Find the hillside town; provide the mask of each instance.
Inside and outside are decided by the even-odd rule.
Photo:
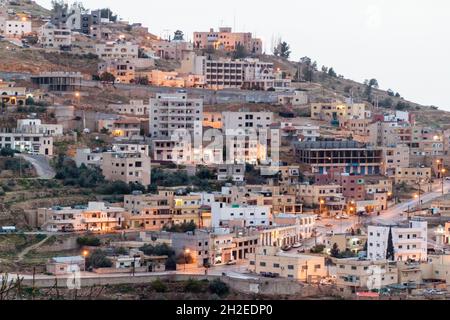
[[[79,289],[102,285],[132,285],[150,283],[159,294],[167,279],[197,284],[206,279],[211,293],[221,298],[257,295],[269,299],[286,295],[301,299],[448,299],[450,295],[450,127],[444,123],[431,124],[419,115],[425,111],[391,91],[381,92],[375,79],[348,87],[343,91],[333,91],[318,80],[347,81],[330,69],[320,71],[307,56],[298,65],[289,63],[289,45],[281,39],[272,52],[259,36],[226,26],[185,34],[180,29],[163,38],[142,24],[123,20],[108,8],[85,9],[80,2],[53,1],[53,8],[45,9],[33,1],[0,1],[0,66],[0,141],[0,279],[12,280],[9,289],[0,288],[0,297],[13,299],[16,285],[34,288],[69,288],[72,282]]]

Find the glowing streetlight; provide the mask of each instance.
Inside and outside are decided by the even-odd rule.
[[[84,258],[84,265],[85,269],[84,271],[88,270],[87,269],[87,261],[86,257],[87,258],[89,254],[89,251],[88,250],[84,250],[82,251],[82,255]]]
[[[184,257],[185,261],[184,266],[184,271],[186,271],[187,257],[187,255],[191,254],[190,253],[190,249],[186,248],[184,251]]]

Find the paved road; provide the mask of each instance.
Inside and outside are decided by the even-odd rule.
[[[37,174],[38,175],[40,179],[44,179],[47,180],[52,179],[55,177],[56,173],[49,163],[49,159],[46,157],[42,155],[17,154],[15,155],[31,163],[36,170]]]
[[[357,217],[352,217],[349,219],[344,220],[344,219],[339,220],[333,219],[324,219],[317,223],[317,229],[319,234],[325,234],[328,232],[343,233],[351,229],[357,229],[359,223],[366,225],[397,225],[406,222],[408,217],[405,213],[408,209],[413,209],[419,207],[418,199],[413,199],[391,207],[384,211],[378,216],[362,217],[360,221]],[[432,191],[421,195],[421,201],[425,204],[434,200],[442,196],[442,187],[441,182],[436,182],[433,186]],[[450,192],[450,181],[446,181],[444,185],[444,193],[446,194]],[[315,239],[310,239],[307,244],[307,247],[311,247]],[[326,225],[332,225],[332,227],[326,227]],[[319,239],[318,243],[322,242]]]

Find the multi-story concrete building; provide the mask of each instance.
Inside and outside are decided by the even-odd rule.
[[[150,106],[146,104],[145,104],[143,100],[130,100],[129,104],[110,104],[108,107],[114,111],[115,113],[136,116],[148,116],[150,108]]]
[[[410,163],[410,149],[407,145],[403,145],[399,144],[400,145],[383,147],[383,168],[382,173],[389,176],[395,175],[395,171],[399,168],[405,168],[409,167]]]
[[[4,130],[0,132],[0,148],[7,148],[21,152],[26,153],[43,155],[48,156],[53,156],[53,137],[45,133],[21,132],[13,130],[9,131]]]
[[[183,59],[184,56],[190,52],[192,52],[194,48],[192,42],[178,41],[153,40],[150,47],[154,51],[156,55],[162,59],[171,60],[175,60],[179,61]]]
[[[339,101],[333,101],[335,102],[319,103],[311,103],[311,119],[313,120],[326,121],[330,122],[334,125],[339,126],[344,126],[346,121],[352,119],[370,119],[372,114],[368,107],[364,104],[354,103],[350,101],[348,103],[344,103]]]
[[[0,101],[1,105],[10,106],[22,106],[26,105],[27,98],[26,89],[25,87],[16,87],[14,82],[8,82],[1,80],[0,83]]]
[[[252,206],[235,204],[231,205],[224,203],[214,202],[211,207],[212,225],[213,228],[233,227],[246,227],[271,226],[271,210],[270,206]]]
[[[67,207],[62,207],[44,208],[38,209],[38,226],[49,232],[66,232],[89,231],[99,232],[112,231],[118,228],[121,228],[124,221],[123,217],[124,209],[116,207],[111,207],[102,202],[89,202],[87,206]]]
[[[432,175],[431,168],[427,167],[409,167],[403,168],[398,166],[395,171],[395,183],[398,184],[405,183],[409,185],[417,185],[421,184],[423,185],[431,183]]]
[[[299,141],[316,141],[320,136],[320,127],[311,125],[297,125],[292,123],[282,122],[280,124],[280,128],[282,131],[282,135],[286,137],[291,137],[289,136],[297,137]]]
[[[41,28],[39,35],[39,41],[41,45],[45,48],[53,48],[58,49],[70,47],[72,44],[72,33],[70,29],[66,28],[60,28],[56,26],[49,22],[49,23],[44,24]]]
[[[223,28],[219,28],[219,31],[215,31],[211,28],[209,32],[194,32],[194,44],[195,48],[200,49],[213,48],[217,50],[235,51],[239,45],[243,46],[248,54],[253,54],[258,55],[262,54],[262,40],[252,37],[252,33],[242,33],[232,32],[232,28],[225,27]]]
[[[377,175],[381,173],[382,153],[382,149],[370,147],[353,141],[325,141],[323,142],[300,142],[294,143],[295,152],[301,163],[309,166],[313,173],[318,173],[322,174],[327,172],[332,169],[343,169],[344,172],[349,174],[372,175]]]
[[[100,58],[105,60],[110,59],[138,59],[138,52],[139,46],[130,42],[123,41],[117,40],[119,41],[112,42],[100,43],[95,45],[95,49],[96,53]]]
[[[303,91],[296,90],[292,93],[282,94],[278,95],[278,103],[282,105],[286,105],[299,106],[306,105],[308,102],[308,96],[307,92]]]
[[[272,63],[261,62],[257,59],[249,59],[239,60],[223,59],[221,60],[205,60],[204,65],[203,73],[206,77],[207,87],[218,90],[230,88],[241,89],[264,90],[287,90],[290,86],[292,80],[283,78],[281,72],[275,71]],[[196,62],[196,69],[201,69],[197,64],[200,62]]]
[[[79,167],[84,164],[86,166],[99,167],[102,165],[103,159],[103,153],[99,151],[94,151],[88,148],[84,148],[86,149],[78,149],[76,150],[76,154],[74,159],[76,163],[77,167]]]
[[[119,119],[114,121],[113,120],[112,136],[119,138],[137,138],[141,136],[141,120],[137,118],[133,118],[123,117]]]
[[[427,261],[428,237],[428,223],[425,221],[416,221],[414,220],[409,223],[409,228],[386,227],[368,226],[368,251],[367,255],[370,260],[382,260],[386,259],[387,255],[389,233],[392,232],[392,240],[394,251],[394,261],[415,261],[419,262],[423,261]]]
[[[151,184],[151,161],[149,156],[139,152],[128,153],[124,152],[108,152],[103,154],[103,159],[101,168],[106,180],[115,181],[122,181],[126,183],[139,183],[144,186],[147,186]]]
[[[176,130],[185,130],[193,137],[197,136],[202,137],[203,105],[203,101],[200,99],[189,99],[185,92],[179,92],[175,94],[158,94],[155,99],[150,99],[150,133],[153,139],[170,139]]]
[[[227,112],[222,112],[222,121],[224,130],[250,129],[268,129],[273,122],[274,116],[272,112],[248,112],[244,111],[234,112]]]
[[[273,121],[273,113],[269,112],[248,112],[242,111],[240,112],[223,112],[222,116],[223,130],[226,138],[227,156],[226,161],[241,164],[245,163],[258,164],[258,162],[267,160],[269,148],[268,147],[268,141],[272,137],[270,127]]]
[[[31,76],[31,81],[35,84],[39,85],[40,87],[49,91],[77,91],[81,89],[81,85],[83,78],[82,74],[79,72],[45,72],[35,76]]]
[[[17,131],[21,132],[40,133],[54,137],[63,135],[63,126],[58,124],[43,124],[40,119],[18,119],[17,122]]]
[[[294,279],[299,281],[312,282],[320,281],[321,278],[326,277],[327,273],[325,266],[325,258],[322,256],[309,255],[303,254],[282,252],[279,248],[273,247],[258,247],[255,254],[250,254],[250,264],[249,269],[256,274],[271,273],[284,278]]]
[[[127,141],[123,142],[113,142],[112,147],[113,148],[111,148],[113,152],[136,153],[141,153],[148,156],[149,154],[149,149],[150,151],[149,145],[141,141]]]
[[[20,38],[31,33],[32,31],[32,22],[24,17],[25,18],[23,18],[19,20],[6,20],[4,23],[4,35],[5,37],[14,38]]]
[[[245,178],[245,165],[226,164],[222,164],[218,166],[217,173],[217,177],[219,181],[227,181],[230,179],[234,182],[243,182]]]
[[[175,195],[173,191],[159,191],[158,195],[147,195],[137,194],[125,196],[124,203],[124,207],[132,214],[127,220],[128,228],[142,228],[150,230],[159,230],[165,226],[192,222],[201,228],[209,226],[208,216],[210,216],[209,212],[204,210],[201,201],[201,196],[197,195],[182,195],[184,196]]]
[[[351,258],[349,259],[340,259],[336,260],[337,280],[337,288],[341,295],[348,296],[361,292],[375,290],[379,290],[387,286],[398,283],[398,270],[396,266],[383,259],[375,261],[369,260],[364,260],[356,258]]]
[[[133,60],[125,58],[118,59],[108,59],[98,64],[98,72],[100,76],[105,73],[108,73],[114,76],[116,83],[133,83],[136,77],[135,66]]]
[[[204,112],[203,123],[203,127],[209,127],[215,129],[222,129],[223,125],[222,118],[222,113],[220,112]]]

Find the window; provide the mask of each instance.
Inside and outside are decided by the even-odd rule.
[[[273,266],[274,268],[278,268],[281,266],[277,263],[274,263]]]
[[[260,262],[260,266],[263,267],[267,266],[266,265],[266,263],[264,262]]]
[[[294,270],[294,266],[292,265],[288,265],[288,270]]]

